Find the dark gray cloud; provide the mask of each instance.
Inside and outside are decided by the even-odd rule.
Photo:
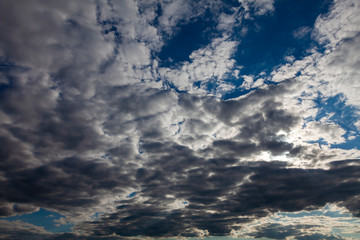
[[[209,159],[202,161],[194,169],[195,162],[192,170],[184,171],[180,164],[176,171],[165,167],[163,171],[142,169],[138,171],[137,180],[141,185],[142,191],[137,195],[145,199],[142,203],[137,202],[135,198],[121,201],[115,213],[104,215],[100,220],[86,223],[78,227],[99,235],[115,234],[132,236],[143,235],[158,237],[163,236],[189,236],[198,234],[198,230],[209,231],[210,235],[229,235],[234,225],[252,221],[253,218],[263,217],[269,214],[281,211],[288,212],[316,209],[328,203],[340,203],[351,209],[352,207],[359,208],[354,202],[360,191],[358,180],[360,171],[359,166],[351,166],[352,160],[344,161],[342,167],[334,168],[327,170],[312,169],[312,170],[288,168],[285,163],[267,163],[263,162],[242,164],[235,167],[226,165],[232,162],[224,160],[220,165],[216,160]],[[293,229],[283,230],[267,228],[266,232],[257,233],[255,237],[268,237],[272,234],[272,238],[283,239],[287,236],[300,235],[298,231]],[[177,209],[167,209],[166,205],[175,199],[183,199],[190,204]]]
[[[31,224],[23,223],[25,222],[17,221],[9,222],[4,220],[0,220],[0,239],[11,239],[18,240],[23,239],[36,240],[40,240],[44,239],[50,235],[41,227],[38,227]]]
[[[254,233],[248,234],[253,237],[258,238],[267,237],[273,239],[286,239],[287,237],[301,234],[301,232],[297,229],[293,227],[286,227],[282,226],[279,224],[270,224],[265,226],[259,227],[257,229],[258,231]],[[300,227],[302,226],[298,226],[296,227]]]
[[[99,161],[93,160],[83,160],[76,158],[68,158],[62,160],[38,167],[33,169],[29,169],[6,175],[9,180],[1,183],[2,189],[1,194],[7,201],[15,203],[32,204],[32,205],[45,207],[76,213],[76,209],[81,209],[98,204],[99,199],[102,191],[110,191],[114,194],[122,194],[121,186],[131,186],[130,173],[124,174],[123,170],[117,166],[111,167]]]
[[[14,221],[10,222],[2,220],[0,220],[1,225],[0,226],[0,239],[8,240],[6,239],[20,240],[24,239],[31,240],[56,240],[67,239],[88,240],[86,239],[95,240],[99,239],[110,240],[122,240],[126,238],[116,236],[107,237],[95,236],[82,236],[77,234],[71,233],[60,233],[56,234],[45,231],[44,228],[20,221]],[[135,237],[134,240],[138,240]]]
[[[80,216],[87,209],[96,208],[106,196],[124,196],[129,188],[138,190],[137,195],[130,199],[121,199],[110,203],[117,208],[110,213],[103,214],[99,219],[76,224],[77,229],[94,236],[110,236],[114,233],[120,236],[136,236],[140,235],[154,237],[199,236],[201,231],[208,231],[210,235],[229,235],[232,229],[237,229],[236,224],[250,222],[255,218],[264,217],[272,212],[285,211],[290,212],[321,207],[328,203],[336,203],[344,205],[356,215],[359,209],[356,198],[360,193],[358,181],[360,169],[355,160],[332,163],[329,170],[292,168],[291,163],[281,162],[253,162],[246,159],[263,151],[269,151],[275,155],[286,153],[297,155],[300,147],[285,141],[279,131],[291,131],[291,127],[299,121],[297,117],[281,109],[282,104],[271,99],[267,91],[254,92],[249,98],[227,101],[216,101],[206,98],[193,97],[187,94],[177,95],[171,91],[147,90],[143,95],[129,94],[130,88],[126,88],[127,96],[123,97],[123,89],[111,90],[110,108],[103,125],[106,135],[126,135],[130,128],[122,128],[126,126],[135,127],[140,141],[135,143],[129,138],[120,144],[113,145],[105,142],[103,137],[95,130],[91,120],[85,119],[81,112],[92,108],[91,102],[73,104],[59,99],[53,113],[56,120],[44,118],[38,127],[30,130],[20,129],[11,129],[12,124],[3,126],[13,136],[36,135],[40,142],[34,145],[34,153],[43,161],[37,166],[28,165],[26,161],[9,159],[13,154],[4,155],[4,166],[9,166],[9,161],[20,166],[4,171],[4,178],[1,182],[1,193],[3,201],[9,208],[13,208],[12,202],[56,210],[73,217]],[[168,109],[155,106],[176,100],[189,103],[180,105],[190,116],[184,123],[189,122],[191,131],[196,132],[206,120],[193,114],[200,110],[226,124],[239,129],[239,134],[227,140],[215,140],[204,149],[195,149],[172,140],[158,126],[162,121],[157,117]],[[59,157],[47,161],[48,151],[55,148],[65,152],[70,151],[75,156],[63,158]],[[94,149],[104,149],[104,158],[85,158],[86,153]],[[255,100],[259,103],[260,107],[249,113],[240,114],[241,110],[250,107]],[[19,145],[12,143],[7,151],[17,151]],[[209,101],[213,101],[211,107],[222,110],[220,114],[208,107]],[[15,214],[16,211],[3,211],[4,216]],[[190,106],[198,105],[196,110]],[[24,141],[25,137],[16,137]]]
[[[256,232],[249,234],[252,237],[257,238],[261,238],[266,237],[272,239],[287,239],[289,238],[299,240],[310,239],[337,240],[341,240],[345,238],[330,234],[314,233],[307,233],[307,230],[317,226],[309,225],[286,226],[282,226],[281,224],[268,224],[260,227],[257,227]]]

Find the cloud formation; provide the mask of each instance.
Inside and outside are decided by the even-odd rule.
[[[198,237],[235,235],[254,222],[280,212],[310,211],[332,204],[343,207],[355,217],[359,217],[360,176],[359,149],[331,148],[349,139],[348,130],[331,118],[331,113],[321,118],[314,99],[343,95],[346,103],[358,109],[358,55],[358,25],[359,7],[357,1],[335,1],[328,14],[318,17],[312,30],[307,27],[296,30],[293,37],[300,39],[311,32],[312,38],[324,47],[323,52],[315,47],[309,50],[310,54],[302,59],[288,56],[289,62],[276,68],[269,74],[243,76],[245,81],[239,83],[242,69],[236,62],[236,53],[242,46],[241,37],[246,37],[246,32],[236,35],[243,21],[255,21],[276,11],[274,1],[241,1],[226,4],[219,1],[64,1],[0,1],[0,150],[0,239],[123,239],[143,237]],[[209,27],[212,32],[210,42],[191,52],[188,59],[168,66],[159,58],[159,51],[187,24],[210,16],[216,24]],[[294,235],[298,239],[343,239],[337,235],[305,230],[315,225],[287,225],[280,222],[267,222],[252,228],[245,236],[281,239]],[[65,215],[58,224],[73,224],[73,233],[52,233],[39,226],[21,221],[8,221],[7,217],[34,212],[41,208]],[[246,89],[241,96],[225,100],[224,95]],[[354,122],[353,137],[358,135],[358,122]]]

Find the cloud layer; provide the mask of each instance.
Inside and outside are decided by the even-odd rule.
[[[286,55],[287,63],[274,68],[271,74],[244,76],[236,60],[236,54],[247,31],[237,34],[244,21],[252,21],[273,14],[276,10],[274,1],[240,1],[232,4],[219,1],[86,1],[0,1],[0,175],[0,214],[3,218],[33,212],[43,208],[65,215],[58,223],[74,225],[72,233],[55,234],[30,223],[1,220],[0,239],[84,239],[123,239],[142,236],[158,238],[165,237],[243,236],[282,239],[292,235],[299,239],[343,239],[338,235],[318,232],[304,233],[305,225],[290,226],[279,222],[266,222],[241,235],[241,231],[254,222],[280,212],[310,211],[332,204],[342,207],[356,217],[360,217],[360,180],[359,150],[332,147],[359,136],[358,122],[348,123],[354,128],[346,129],[332,117],[335,113],[330,112],[320,118],[316,100],[342,95],[342,102],[353,109],[358,121],[358,79],[359,5],[357,1],[334,1],[328,13],[318,17],[312,28],[305,26],[292,34],[299,40],[309,33],[318,45],[311,48],[308,55],[300,60]],[[215,23],[210,43],[192,51],[188,59],[168,66],[158,56],[162,48],[188,23],[210,16]],[[224,95],[238,91],[247,91],[239,97],[225,100]]]

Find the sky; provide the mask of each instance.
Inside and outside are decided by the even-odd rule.
[[[167,240],[293,239],[298,240],[312,239],[341,240],[360,239],[360,0],[202,0],[198,1],[186,0],[78,0],[1,0],[0,5],[0,239],[56,240],[60,239]]]

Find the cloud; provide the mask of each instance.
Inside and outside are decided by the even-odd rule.
[[[311,234],[305,235],[307,234],[303,234],[301,230],[306,229],[308,229],[314,226],[309,225],[305,225],[301,226],[302,225],[292,226],[283,226],[280,224],[268,224],[270,225],[266,225],[259,227],[258,227],[256,232],[250,234],[250,236],[257,238],[268,237],[266,238],[277,239],[287,239],[290,237],[294,239],[300,240],[307,239],[313,239],[336,240],[340,240],[345,238],[340,237],[330,234],[323,234],[317,233]]]
[[[219,17],[219,22],[217,26],[217,29],[220,30],[228,30],[233,28],[236,22],[236,16],[233,15],[235,14],[227,14],[222,13]]]
[[[0,208],[1,217],[2,216],[10,216],[18,214],[21,214],[30,213],[38,210],[39,208],[34,207],[30,205],[24,204],[17,204],[1,203]]]
[[[263,15],[273,11],[274,9],[274,1],[272,0],[239,0],[239,1],[245,9],[245,10],[249,11],[254,11],[254,15]],[[251,15],[247,14],[245,18],[250,18]]]
[[[254,76],[249,76],[245,75],[241,77],[243,77],[244,81],[241,86],[243,88],[249,90],[253,88],[257,88],[263,86],[264,86],[264,79],[261,78],[257,79],[254,80]]]
[[[43,239],[51,234],[46,231],[45,231],[43,227],[39,227],[28,223],[26,223],[19,221],[14,221],[10,222],[5,220],[0,220],[1,225],[0,230],[1,236],[0,234],[0,239],[24,239],[24,238],[33,240],[42,239]]]
[[[74,221],[83,232],[98,235],[110,235],[114,232],[119,235],[134,236],[141,234],[152,236],[176,236],[180,234],[191,236],[206,230],[212,235],[230,234],[232,225],[240,221],[247,222],[254,217],[266,216],[268,211],[295,211],[314,205],[321,206],[329,202],[347,201],[357,194],[354,189],[346,196],[346,184],[341,195],[333,194],[323,199],[308,190],[325,191],[325,185],[315,185],[314,179],[324,178],[323,182],[335,187],[335,182],[329,182],[339,173],[332,174],[318,170],[293,170],[284,168],[287,164],[263,163],[246,164],[242,162],[264,151],[268,151],[275,156],[287,153],[298,155],[301,147],[285,141],[282,132],[286,133],[299,123],[299,118],[284,110],[282,103],[275,100],[272,93],[277,92],[277,97],[285,93],[292,83],[257,90],[244,98],[225,101],[166,90],[148,89],[140,94],[137,87],[112,88],[98,95],[110,105],[98,107],[99,98],[78,105],[59,99],[53,113],[55,117],[44,120],[34,131],[43,136],[28,154],[38,158],[37,165],[30,166],[26,163],[7,171],[2,184],[2,194],[8,203],[22,203],[56,210],[67,216],[69,221]],[[18,134],[33,133],[23,128],[12,130],[12,124],[3,127],[14,139]],[[132,227],[121,228],[117,219],[125,219]],[[293,197],[291,193],[298,179],[303,182]],[[90,216],[98,212],[106,212],[97,220],[91,220]],[[125,199],[134,188],[139,192],[134,198]],[[265,191],[259,196],[258,190],[261,186],[270,192]],[[55,148],[59,149],[57,155],[52,156],[51,151]],[[348,185],[352,181],[347,172]],[[193,143],[201,143],[203,138],[203,145],[197,146]],[[307,200],[307,194],[315,195]],[[189,202],[180,208],[182,202]],[[212,218],[213,222],[202,220]],[[275,186],[283,186],[281,191]],[[175,123],[174,129],[169,122]],[[92,226],[101,229],[95,231]],[[103,114],[94,115],[98,111]],[[27,139],[23,137],[16,141]]]
[[[231,59],[234,50],[237,45],[237,41],[232,41],[225,37],[220,38],[215,38],[207,47],[199,49],[191,53],[189,57],[191,61],[182,63],[181,67],[173,69],[169,68],[159,68],[159,74],[162,79],[166,79],[172,83],[181,91],[188,91],[191,93],[206,93],[206,85],[209,81],[220,82],[225,78],[226,74],[230,73],[235,64],[235,60]],[[194,88],[194,83],[200,81],[201,83],[200,89]]]
[[[72,239],[80,239],[78,240],[84,239],[84,236],[72,233],[51,233],[44,230],[44,228],[27,223],[18,220],[16,221],[12,221],[0,220],[1,225],[0,228],[0,239],[10,239],[19,240],[23,239],[36,240],[49,240]],[[101,239],[114,239],[119,240],[126,239],[118,236],[112,236],[110,237],[101,237]],[[86,239],[99,239],[99,237],[86,236]]]
[[[158,164],[163,166],[164,171],[155,170],[143,170],[139,181],[143,182],[141,194],[142,198],[138,200],[136,198],[121,201],[116,212],[104,215],[100,221],[85,223],[79,227],[84,231],[90,231],[99,236],[112,234],[135,236],[141,234],[155,237],[164,236],[170,237],[179,236],[196,236],[198,232],[207,230],[210,235],[227,235],[238,224],[250,222],[255,218],[267,216],[271,212],[285,211],[290,212],[302,210],[307,208],[312,209],[323,206],[328,202],[338,203],[342,202],[349,207],[352,205],[353,194],[358,194],[358,169],[358,165],[352,167],[350,173],[348,165],[357,161],[340,162],[338,167],[333,167],[328,170],[310,170],[285,168],[287,164],[261,162],[256,164],[245,164],[234,167],[232,161],[210,159],[206,165],[197,165],[204,163],[198,159],[191,159],[191,170],[186,171],[183,164],[173,169],[164,161],[160,160]],[[167,208],[167,202],[175,201],[173,197],[185,199],[189,204],[181,208]],[[290,227],[289,231],[282,231],[287,236],[300,233]],[[277,229],[262,235],[268,237],[275,232],[282,233]],[[341,181],[346,178],[346,182]],[[201,180],[202,184],[197,183]]]
[[[193,8],[191,6],[193,3],[181,0],[175,0],[168,3],[170,4],[165,4],[162,6],[163,10],[163,14],[160,16],[159,21],[159,25],[163,28],[165,32],[172,33],[174,27],[178,25],[179,22],[183,20],[187,21],[191,18],[195,17],[199,13]],[[200,12],[200,14],[203,9],[197,9],[201,11]]]
[[[93,69],[110,54],[113,48],[113,43],[108,41],[101,33],[99,27],[96,23],[96,14],[94,6],[91,2],[85,2],[73,3],[66,1],[61,4],[55,1],[37,1],[30,3],[26,1],[21,1],[15,5],[10,1],[3,1],[1,13],[1,27],[7,34],[1,36],[1,48],[4,55],[11,61],[15,61],[17,65],[25,67],[35,68],[50,73],[56,72],[63,68],[69,68],[74,65],[81,66],[86,66],[89,72]],[[22,14],[17,14],[20,9]],[[7,23],[12,22],[12,27]],[[29,22],[34,23],[27,26]],[[22,10],[27,8],[27,12]]]
[[[101,1],[91,2],[23,1],[17,2],[1,1],[0,12],[0,38],[1,60],[7,68],[1,73],[0,90],[0,195],[0,214],[5,217],[33,212],[41,207],[65,215],[61,222],[75,224],[73,233],[55,234],[45,232],[43,228],[21,222],[9,222],[2,219],[1,238],[54,239],[122,239],[130,237],[179,237],[225,236],[256,220],[280,211],[291,212],[320,208],[329,203],[343,206],[355,216],[359,216],[358,197],[360,193],[358,160],[349,160],[360,155],[358,150],[331,149],[308,141],[326,140],[329,145],[344,142],[344,130],[334,122],[306,120],[317,115],[313,99],[318,96],[310,86],[329,96],[328,86],[335,83],[332,77],[342,76],[338,82],[347,83],[357,75],[356,47],[359,38],[345,31],[335,50],[331,44],[325,46],[329,52],[321,53],[317,51],[302,60],[294,60],[273,71],[271,78],[276,84],[266,85],[267,77],[246,76],[242,87],[248,89],[259,88],[235,99],[225,100],[220,97],[238,87],[226,80],[234,75],[241,76],[241,67],[236,65],[235,53],[240,40],[233,37],[231,29],[243,19],[274,12],[274,1],[242,1],[242,7],[235,5],[228,15],[221,14],[221,3],[217,2],[212,5],[218,31],[208,44],[192,52],[188,60],[169,67],[159,65],[157,55],[162,47],[181,27],[207,11],[206,2],[166,1],[151,3],[144,1]],[[271,224],[256,228],[251,236],[273,236],[279,229],[278,239],[299,233],[300,228]],[[344,3],[336,2],[331,13],[318,19],[313,32],[320,43],[336,38],[319,31],[320,25],[332,32],[327,22],[333,20]],[[356,99],[355,90],[338,88],[347,98],[348,104],[355,104]],[[332,237],[312,232],[308,237]],[[347,66],[348,76],[340,71]],[[216,87],[209,93],[211,83]],[[321,85],[326,80],[330,83]]]
[[[310,33],[312,29],[311,28],[307,26],[304,26],[297,29],[297,30],[293,32],[293,34],[294,38],[301,39],[305,37],[306,35]]]
[[[242,225],[242,228],[233,232],[233,237],[267,237],[273,239],[342,239],[355,239],[358,235],[352,231],[359,224],[359,220],[352,218],[348,211],[341,207],[337,207],[331,204],[329,204],[324,207],[317,210],[312,210],[289,213],[275,213],[261,219],[257,219],[250,223]]]
[[[311,34],[314,39],[325,48],[324,53],[315,48],[309,49],[309,56],[297,60],[292,63],[285,64],[274,70],[272,80],[278,82],[291,78],[298,78],[304,83],[304,87],[299,92],[299,96],[305,91],[307,97],[312,94],[316,97],[315,89],[326,97],[330,97],[339,94],[344,94],[347,100],[347,104],[358,107],[359,100],[357,93],[359,85],[353,80],[358,78],[359,70],[358,56],[359,52],[356,47],[359,41],[358,16],[358,1],[335,1],[328,14],[318,16]]]
[[[343,1],[336,0],[333,5],[331,11],[327,14],[319,16],[315,24],[315,30],[314,35],[321,43],[325,43],[329,45],[329,47],[334,47],[343,40],[352,38],[356,36],[359,29],[358,23],[359,17],[357,13],[359,8],[359,2],[351,0]],[[343,26],[340,28],[337,26]]]
[[[345,142],[345,138],[342,136],[347,132],[344,130],[339,126],[333,123],[332,123],[310,122],[304,129],[306,133],[307,137],[306,136],[304,136],[304,140],[307,138],[311,141],[312,140],[314,141],[322,139],[323,140],[329,144],[333,144]]]

